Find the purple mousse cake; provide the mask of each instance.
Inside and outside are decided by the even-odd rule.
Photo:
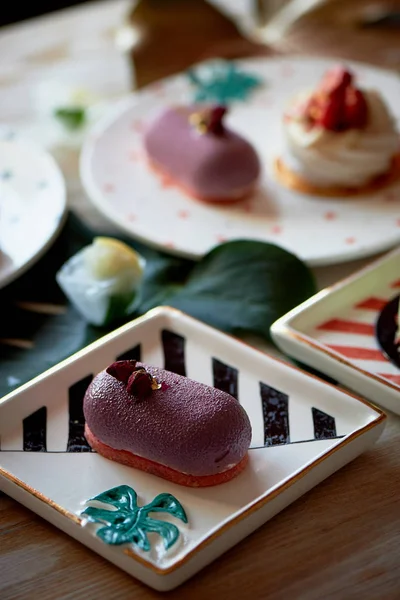
[[[210,486],[228,481],[240,473],[247,464],[252,432],[248,416],[237,400],[225,392],[165,370],[134,361],[119,361],[111,365],[95,377],[86,392],[84,400],[85,434],[90,446],[104,457],[164,478],[179,484],[194,487]]]
[[[150,166],[168,182],[176,185],[189,195],[205,202],[235,202],[249,195],[256,188],[260,174],[260,163],[257,153],[251,144],[238,134],[225,127],[223,120],[227,108],[221,106],[210,106],[194,105],[169,108],[160,114],[150,125],[144,135],[144,144]]]

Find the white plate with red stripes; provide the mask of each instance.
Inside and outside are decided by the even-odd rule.
[[[282,351],[328,375],[347,387],[363,395],[374,402],[400,415],[400,346],[395,344],[396,321],[400,288],[400,247],[384,257],[339,283],[322,291],[274,323],[271,330],[273,338]],[[381,330],[386,319],[386,332]]]

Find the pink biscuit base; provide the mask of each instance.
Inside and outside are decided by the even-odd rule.
[[[143,458],[128,451],[122,450],[117,450],[101,442],[90,430],[87,424],[85,426],[85,436],[90,446],[103,457],[133,468],[139,469],[150,474],[160,477],[177,484],[189,487],[208,487],[224,483],[229,481],[240,474],[246,468],[248,461],[248,454],[245,455],[240,462],[233,467],[221,473],[211,475],[199,476],[195,476],[177,471],[159,463]]]

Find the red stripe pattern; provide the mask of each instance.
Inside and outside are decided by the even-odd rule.
[[[374,297],[370,297],[356,305],[355,308],[370,310],[379,311],[383,310],[383,309],[387,303],[387,300]]]
[[[388,374],[382,373],[378,373],[379,376],[388,380],[400,386],[400,375]]]
[[[328,345],[328,347],[337,352],[348,358],[363,360],[368,360],[377,361],[388,362],[388,359],[382,354],[380,350],[358,347],[338,345]]]
[[[374,335],[374,326],[370,324],[362,323],[354,321],[350,321],[341,319],[333,319],[324,323],[318,327],[318,329],[328,331],[334,331],[341,332],[358,334],[363,335]]]
[[[379,371],[389,360],[377,346],[375,336],[375,323],[381,311],[390,299],[390,294],[389,290],[386,298],[371,296],[354,305],[352,309],[369,311],[369,316],[363,315],[363,321],[368,320],[370,323],[360,322],[356,313],[351,319],[333,318],[317,326],[317,330],[321,332],[319,338],[322,342],[324,338],[323,332],[329,332],[330,336],[325,338],[325,343],[328,348],[348,359],[357,361],[358,366],[362,366],[362,361],[369,361],[368,367],[364,368],[393,384],[400,387],[400,374],[384,373]],[[389,284],[390,289],[396,290],[400,289],[400,278]],[[360,336],[359,345],[355,340],[354,335]],[[353,336],[349,339],[346,334]],[[366,348],[365,345],[371,346]],[[332,343],[335,339],[336,343]]]

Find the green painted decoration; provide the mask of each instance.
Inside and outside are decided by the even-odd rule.
[[[172,495],[168,493],[159,494],[153,501],[146,505],[139,507],[137,503],[137,495],[134,489],[126,485],[121,485],[110,490],[104,492],[90,499],[86,503],[95,501],[112,506],[115,510],[90,506],[81,513],[89,522],[102,523],[104,527],[99,528],[96,533],[101,540],[110,545],[119,545],[127,543],[135,544],[144,551],[149,551],[151,547],[147,534],[153,532],[159,534],[163,539],[165,548],[169,549],[177,540],[180,533],[178,527],[170,523],[149,517],[149,513],[167,513],[184,522],[188,522],[185,511],[179,501]]]
[[[87,116],[85,108],[81,107],[67,107],[63,108],[59,108],[54,111],[54,115],[63,125],[67,130],[73,131],[78,130],[86,124]]]
[[[191,69],[186,73],[190,81],[196,89],[194,96],[194,102],[216,102],[224,105],[236,100],[242,101],[246,100],[253,91],[258,87],[262,85],[262,79],[255,75],[239,70],[233,62],[226,61],[222,61],[209,66],[208,70],[203,66],[196,69]]]

